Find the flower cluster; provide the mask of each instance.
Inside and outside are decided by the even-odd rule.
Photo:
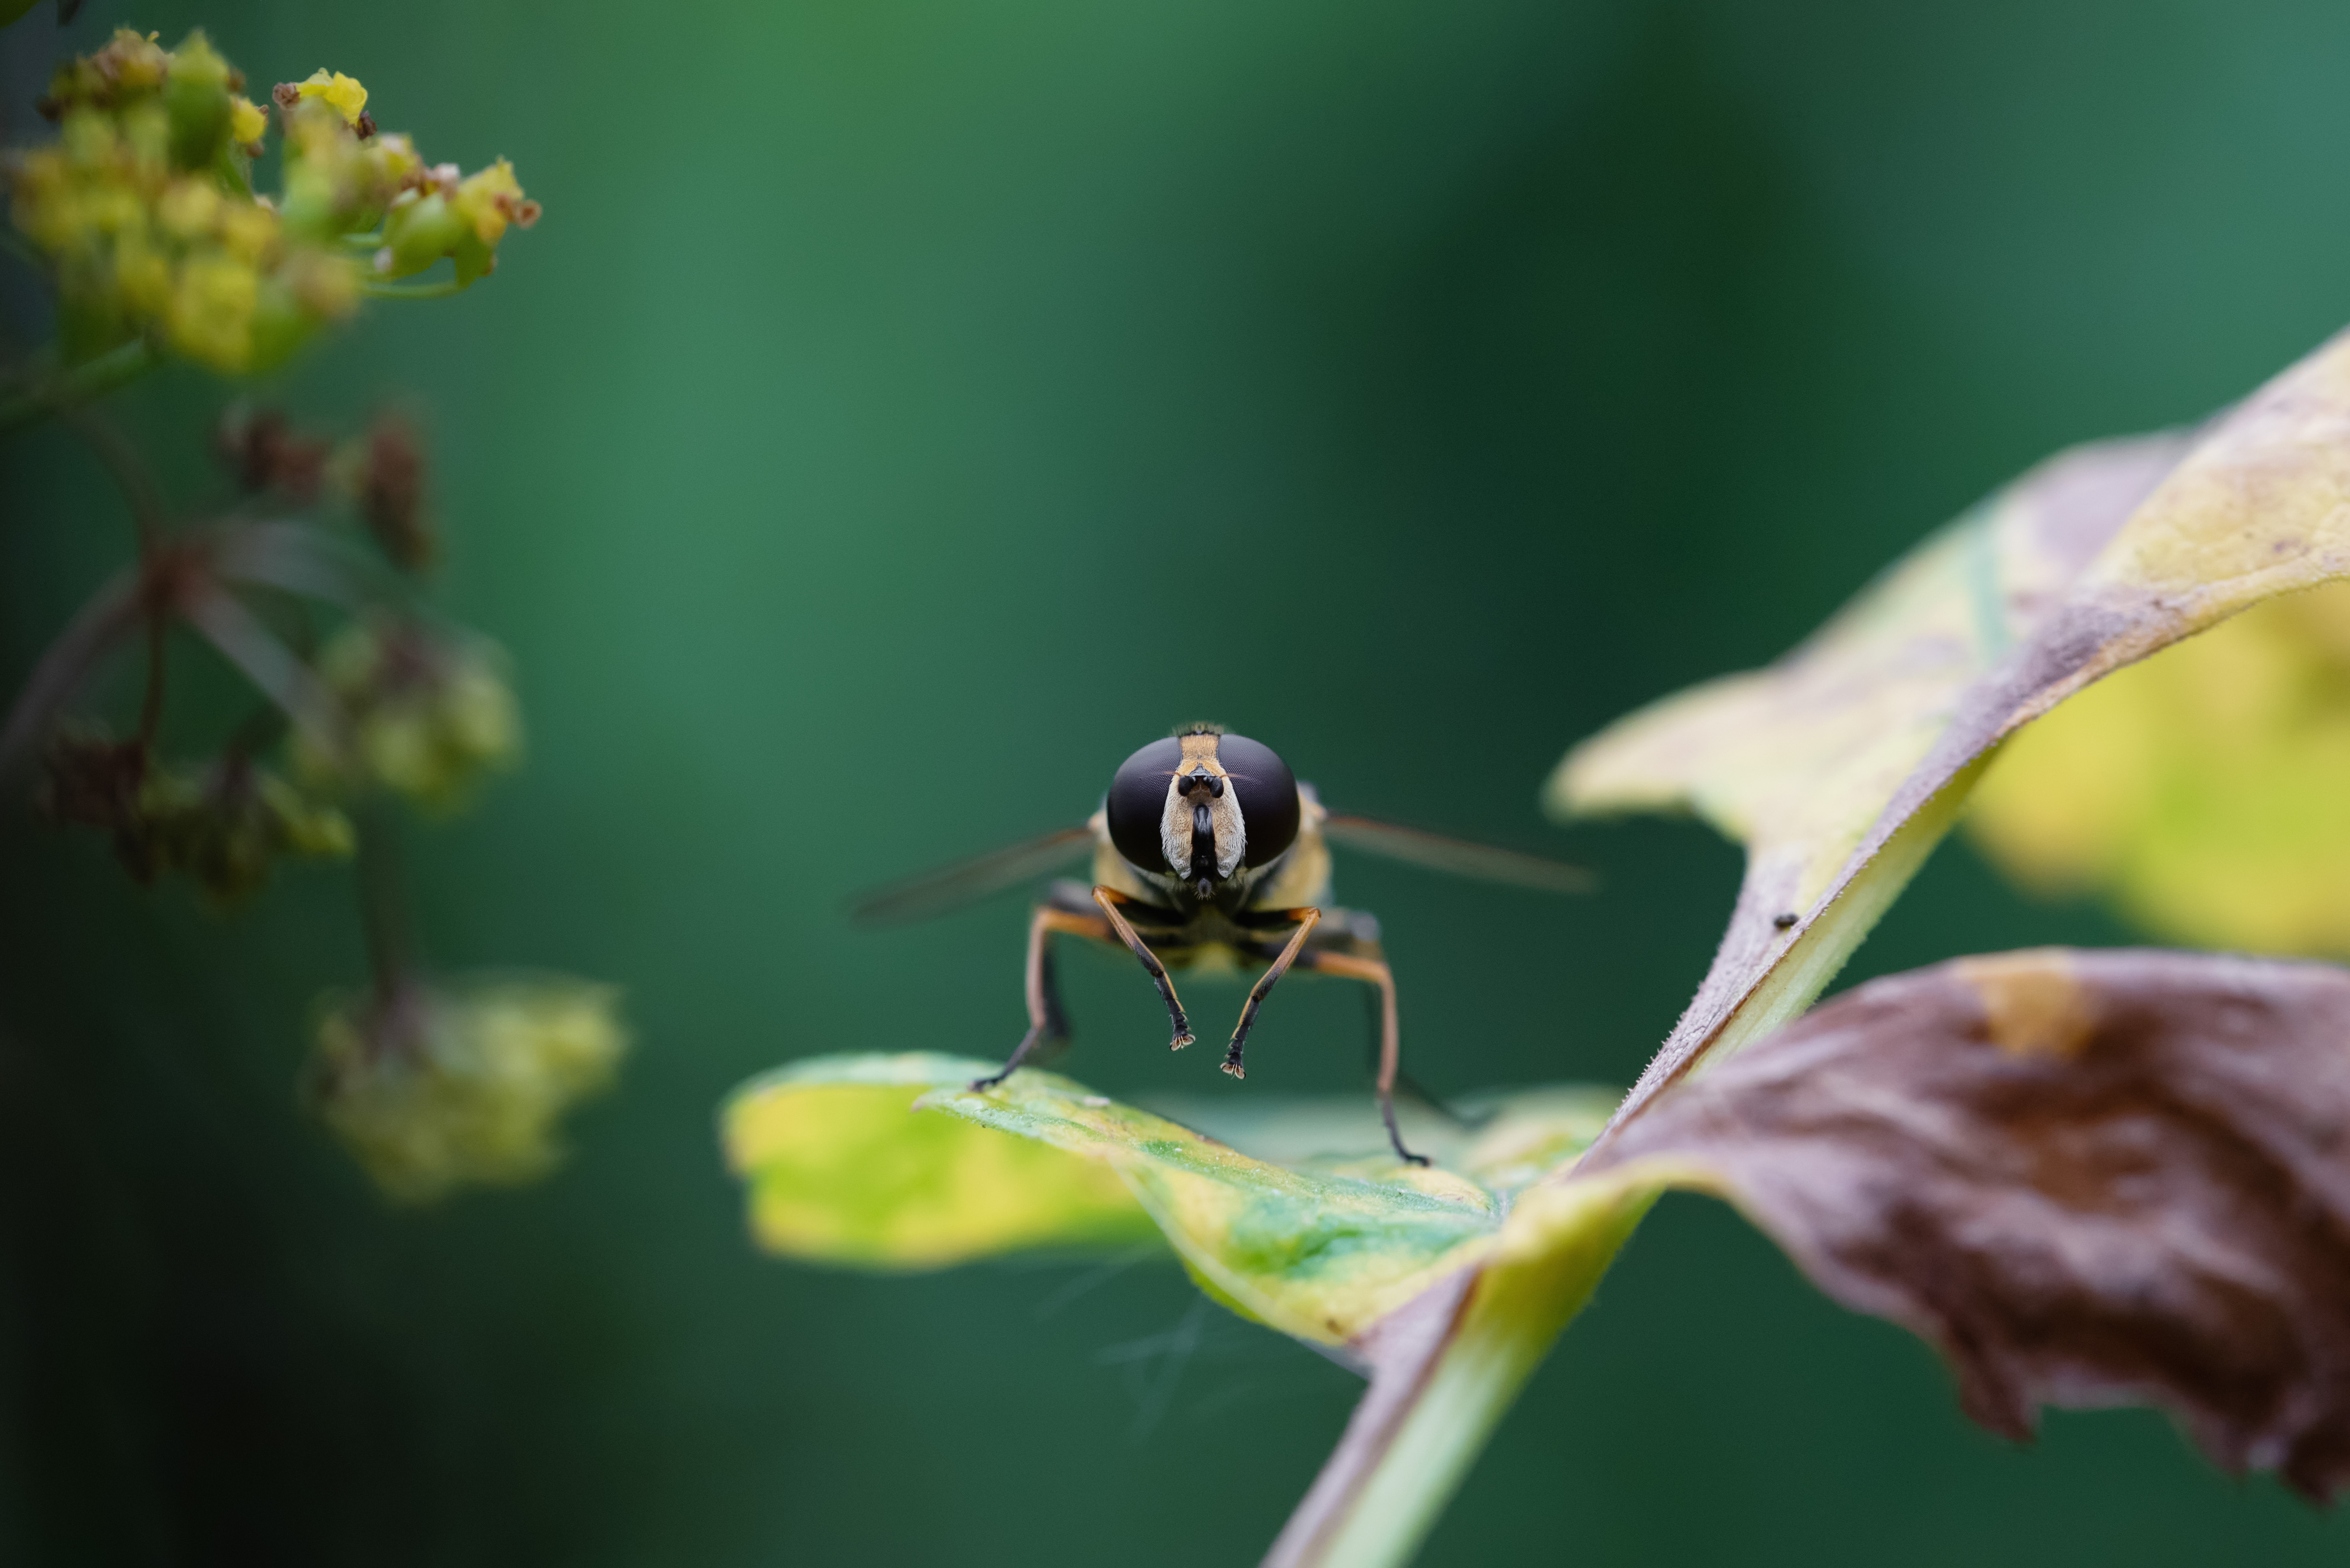
[[[110,835],[119,858],[136,879],[146,884],[168,874],[186,875],[219,905],[237,903],[265,885],[274,861],[282,857],[335,859],[349,857],[356,843],[351,823],[340,811],[308,798],[284,778],[235,753],[201,766],[163,768],[154,765],[142,741],[118,742],[95,730],[63,733],[51,743],[41,801],[50,815],[62,823],[96,828]]]
[[[274,200],[252,189],[252,163],[263,151],[269,113],[244,94],[244,79],[196,32],[172,51],[127,28],[101,49],[60,68],[41,108],[60,128],[54,143],[12,154],[7,166],[14,223],[56,271],[66,357],[76,361],[141,338],[227,373],[253,372],[279,363],[323,325],[348,316],[372,281],[411,276],[451,257],[459,288],[489,273],[507,228],[532,224],[539,214],[504,160],[466,177],[452,163],[428,167],[408,136],[378,132],[359,81],[324,70],[270,94],[285,130],[281,189]]]
[[[298,428],[281,412],[236,405],[216,425],[213,444],[239,498],[214,516],[178,516],[137,449],[85,404],[171,353],[233,375],[267,370],[369,295],[418,297],[463,290],[493,270],[506,233],[540,216],[504,159],[473,173],[425,161],[409,136],[380,130],[360,80],[327,69],[255,97],[199,31],[172,49],[129,29],[57,71],[39,109],[58,129],[50,143],[0,153],[0,179],[24,252],[50,275],[58,304],[57,344],[34,358],[0,369],[0,431],[72,409],[130,504],[140,544],[136,565],[100,591],[42,658],[0,732],[0,773],[38,744],[47,748],[37,801],[56,822],[103,834],[137,882],[183,875],[222,905],[255,893],[284,857],[350,858],[373,975],[363,997],[325,1004],[307,1082],[316,1109],[388,1195],[427,1201],[467,1183],[526,1182],[556,1163],[555,1128],[569,1106],[609,1079],[628,1044],[611,989],[560,977],[442,983],[429,975],[408,929],[393,794],[436,812],[463,806],[486,775],[519,760],[522,721],[496,645],[430,617],[421,589],[439,550],[428,462],[417,428],[395,413],[344,441]],[[183,628],[245,678],[260,701],[209,758],[161,763],[174,628]],[[109,660],[143,641],[149,658],[137,728],[129,740],[68,711]],[[259,194],[252,179],[274,124],[280,134],[277,190]],[[313,638],[322,611],[348,618],[320,645]],[[285,739],[282,774],[257,760]],[[0,23],[24,9],[22,0],[0,0]],[[415,277],[448,259],[447,280]],[[354,547],[362,530],[382,560]]]
[[[516,1184],[539,1178],[557,1161],[555,1125],[572,1104],[608,1083],[629,1044],[613,989],[564,977],[540,976],[413,988],[387,999],[373,995],[330,1003],[319,1022],[309,1093],[318,1113],[387,1196],[405,1202],[429,1202],[464,1184]]]
[[[500,649],[479,636],[438,628],[402,613],[377,612],[351,622],[321,650],[316,668],[348,727],[343,734],[322,734],[309,728],[296,732],[293,756],[301,777],[313,786],[353,791],[371,786],[390,790],[432,810],[448,811],[463,805],[486,774],[514,767],[521,752],[521,721]]]

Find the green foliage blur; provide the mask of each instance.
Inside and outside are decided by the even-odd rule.
[[[754,1253],[712,1125],[723,1091],[777,1060],[837,1049],[1001,1053],[1022,1029],[1016,898],[902,932],[852,931],[837,908],[856,888],[1083,816],[1119,757],[1173,722],[1213,717],[1274,744],[1334,804],[1595,864],[1606,890],[1568,903],[1342,861],[1341,895],[1379,912],[1402,990],[1407,1065],[1430,1089],[1635,1075],[1701,971],[1736,881],[1736,856],[1695,826],[1544,826],[1534,792],[1566,744],[1648,697],[1778,654],[1928,528],[2065,441],[2201,417],[2350,318],[2350,20],[2317,5],[1537,5],[1133,7],[905,0],[678,7],[169,4],[0,33],[0,133],[23,140],[53,58],[126,22],[174,39],[197,24],[260,80],[335,65],[470,165],[511,156],[552,215],[486,288],[411,316],[379,307],[262,390],[347,423],[397,398],[432,431],[452,611],[498,631],[530,720],[530,763],[413,850],[421,940],[432,958],[594,973],[621,986],[638,1044],[615,1088],[568,1124],[571,1162],[546,1183],[420,1212],[388,1208],[294,1099],[307,1008],[362,966],[344,889],[296,867],[232,927],[179,888],[147,894],[9,799],[0,838],[0,1561],[49,1563],[1045,1563],[1250,1562],[1312,1476],[1359,1386],[1305,1351],[1217,1314],[1171,1268],[985,1267],[908,1282],[806,1272]],[[2210,1470],[2151,1413],[2057,1417],[2029,1452],[1968,1428],[1926,1349],[1830,1305],[1717,1205],[1671,1199],[1518,1406],[1428,1547],[1427,1563],[2331,1563],[2350,1526]],[[1243,1085],[1165,1050],[1156,1000],[1118,961],[1067,962],[1073,1075],[1108,1092],[1248,1095],[1360,1084],[1360,997],[1293,981],[1265,1011]],[[82,451],[40,431],[0,442],[0,673],[9,685],[123,550],[129,524]],[[1863,950],[1846,982],[1955,952],[2126,936],[2086,907],[2025,904],[1954,844]],[[215,381],[173,368],[115,400],[183,494],[202,490]],[[9,272],[0,325],[20,345],[43,329],[37,294]]]

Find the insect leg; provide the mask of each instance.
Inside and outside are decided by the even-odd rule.
[[[1378,1090],[1382,1116],[1393,1147],[1399,1157],[1409,1164],[1428,1165],[1427,1158],[1411,1152],[1403,1145],[1396,1119],[1393,1091],[1399,1066],[1399,1039],[1397,1004],[1392,971],[1384,961],[1326,950],[1306,954],[1300,961],[1307,968],[1320,972],[1364,981],[1379,987],[1381,1002],[1381,1042]]]
[[[1465,1112],[1426,1088],[1407,1071],[1399,1069],[1395,1088],[1407,1100],[1420,1103],[1458,1127],[1473,1131],[1490,1123],[1499,1112],[1490,1108],[1473,1114]],[[1377,1075],[1382,1044],[1382,1008],[1379,992],[1367,990],[1361,993],[1365,1001],[1367,1027],[1366,1041],[1365,1072]]]
[[[1323,919],[1319,909],[1306,908],[1282,911],[1285,915],[1298,922],[1297,929],[1267,970],[1252,989],[1232,1035],[1222,1070],[1239,1079],[1244,1077],[1243,1056],[1245,1040],[1263,1001],[1297,958],[1309,935]]]
[[[1170,1048],[1179,1050],[1193,1043],[1195,1037],[1190,1032],[1187,1019],[1164,964],[1115,906],[1131,900],[1128,896],[1107,887],[1096,886],[1091,896],[1118,936],[1132,951],[1150,975],[1170,1013],[1172,1034]]]
[[[1041,1043],[1066,1039],[1067,1032],[1057,994],[1049,940],[1055,931],[1109,940],[1107,923],[1095,918],[1073,914],[1046,906],[1037,906],[1032,914],[1025,973],[1026,1002],[1031,1026],[1000,1071],[972,1082],[972,1090],[990,1089],[1006,1079]]]

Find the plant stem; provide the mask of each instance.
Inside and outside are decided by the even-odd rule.
[[[159,738],[164,701],[167,659],[167,618],[163,613],[151,607],[146,617],[147,637],[147,667],[137,733],[141,747],[151,759]]]
[[[1962,768],[1898,829],[1804,936],[1733,1012],[1690,1069],[1693,1073],[1711,1068],[1804,1012],[1834,979],[1956,822],[1972,788],[1997,753],[1996,745]]]
[[[147,670],[138,730],[139,741],[151,755],[160,732],[165,684],[167,632],[176,594],[165,556],[165,537],[169,521],[161,489],[132,444],[111,422],[93,410],[68,402],[58,410],[59,417],[87,443],[123,495],[132,515],[138,545],[139,593],[147,630]]]
[[[14,227],[0,226],[0,251],[13,257],[46,279],[48,275],[47,262]]]
[[[1296,1521],[1267,1557],[1265,1568],[1399,1568],[1410,1561],[1500,1421],[1567,1324],[1588,1302],[1600,1278],[1662,1190],[1646,1183],[1586,1190],[1561,1188],[1528,1193],[1528,1201],[1546,1205],[1530,1238],[1482,1272],[1435,1362],[1382,1449],[1359,1473],[1336,1479],[1344,1498],[1310,1539],[1299,1539]]]
[[[150,566],[168,526],[168,514],[161,489],[134,447],[114,424],[94,410],[67,403],[57,410],[67,424],[82,438],[121,493],[133,518],[143,566]]]
[[[59,410],[90,400],[139,377],[161,363],[151,347],[142,337],[61,370],[28,390],[0,403],[0,433],[5,433]]]
[[[1432,1367],[1399,1369],[1423,1379],[1376,1457],[1355,1472],[1316,1481],[1342,1493],[1310,1539],[1297,1539],[1297,1521],[1267,1559],[1267,1568],[1399,1568],[1409,1561],[1499,1422],[1555,1339],[1589,1299],[1602,1274],[1663,1189],[1655,1185],[1581,1191],[1571,1182],[1524,1193],[1510,1229],[1532,1231],[1534,1238],[1484,1270]],[[1990,759],[1989,753],[1960,772],[1902,826],[1812,930],[1805,950],[1770,976],[1725,1024],[1697,1070],[1717,1063],[1804,1012],[1827,985],[1947,833]]]
[[[361,292],[369,297],[421,299],[446,297],[458,294],[466,286],[452,278],[426,284],[384,283],[369,282],[361,284]]]
[[[396,825],[390,812],[379,802],[357,810],[357,879],[362,921],[379,1012],[389,1019],[403,1008],[413,987],[412,953],[409,932],[405,885],[400,860]]]

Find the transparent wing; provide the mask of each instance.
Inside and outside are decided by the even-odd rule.
[[[1083,826],[1056,831],[1029,841],[880,888],[852,899],[848,910],[851,919],[862,924],[891,924],[939,916],[1012,886],[1045,876],[1080,857],[1092,846],[1092,830]]]
[[[1324,821],[1323,833],[1336,844],[1437,871],[1488,881],[1559,893],[1580,893],[1594,890],[1598,878],[1587,869],[1506,849],[1465,841],[1365,817],[1334,813]]]

